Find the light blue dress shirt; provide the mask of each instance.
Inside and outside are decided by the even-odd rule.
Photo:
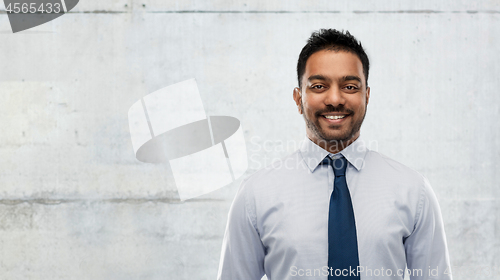
[[[316,279],[327,280],[329,273],[343,273],[328,269],[328,220],[330,196],[333,190],[334,174],[331,166],[319,164],[329,154],[306,137],[299,150],[265,168],[258,171],[243,181],[230,209],[222,250],[218,276],[219,280],[259,280],[265,273],[269,280],[302,279]],[[359,273],[362,279],[403,279],[406,272],[413,279],[452,279],[443,223],[437,199],[427,179],[415,171],[377,152],[368,149],[362,139],[358,139],[340,152],[349,162],[346,172],[346,178],[352,201],[356,224],[360,265],[348,273]]]

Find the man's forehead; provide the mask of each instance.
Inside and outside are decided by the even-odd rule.
[[[306,81],[317,80],[323,80],[327,81],[338,80],[347,80],[346,77],[348,77],[352,80],[351,78],[356,77],[355,80],[364,81],[364,75],[362,62],[354,52],[326,50],[321,50],[311,55],[307,60],[304,74],[302,78]]]

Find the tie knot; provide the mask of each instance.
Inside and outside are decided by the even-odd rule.
[[[332,166],[336,177],[341,176],[345,176],[345,172],[347,167],[347,161],[345,157],[343,156],[340,157],[332,160],[328,155],[322,162],[322,164],[328,164]]]

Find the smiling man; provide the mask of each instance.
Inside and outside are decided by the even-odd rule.
[[[227,280],[259,280],[265,273],[269,279],[403,279],[406,274],[412,279],[451,279],[445,234],[438,202],[427,179],[415,171],[377,152],[369,150],[360,138],[360,129],[365,116],[370,96],[368,84],[369,60],[360,43],[350,34],[331,29],[324,29],[312,34],[300,54],[297,66],[298,86],[293,92],[293,98],[306,123],[306,138],[298,151],[253,174],[243,182],[232,204],[223,243],[218,279]]]
[[[299,109],[299,113],[303,114],[307,127],[307,135],[310,140],[332,153],[338,152],[341,147],[346,147],[359,137],[359,131],[365,115],[368,102],[370,89],[367,84],[361,61],[356,54],[348,51],[347,49],[343,50],[339,47],[333,47],[329,49],[317,51],[308,58],[305,67],[305,72],[301,76],[299,87],[294,89],[294,99]],[[302,99],[302,91],[306,96]],[[299,68],[303,67],[302,63]]]

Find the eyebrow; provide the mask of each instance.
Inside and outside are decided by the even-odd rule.
[[[360,77],[353,75],[346,75],[348,76],[343,76],[340,80],[341,82],[352,81],[354,80],[359,82],[362,83],[362,81]],[[331,79],[322,75],[313,75],[308,78],[308,81],[316,80],[327,81],[331,81]]]
[[[312,75],[314,76],[310,76],[308,79],[308,81],[317,80],[327,81],[331,81],[332,80],[322,75]]]
[[[362,81],[360,77],[352,75],[347,75],[349,76],[345,76],[340,79],[341,82],[342,80],[342,82],[355,80],[361,83],[362,83]]]

